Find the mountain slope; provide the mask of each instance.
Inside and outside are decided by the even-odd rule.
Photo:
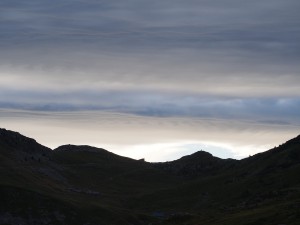
[[[0,174],[1,199],[5,199],[8,201],[2,201],[0,209],[0,222],[9,221],[13,223],[30,224],[32,220],[40,221],[49,220],[49,224],[64,224],[72,221],[72,224],[82,224],[85,220],[91,224],[123,224],[140,223],[139,213],[135,213],[124,206],[128,198],[141,194],[150,193],[158,189],[168,188],[178,180],[159,170],[152,168],[149,163],[119,156],[102,149],[86,146],[67,145],[51,150],[20,134],[2,129],[0,135],[0,157],[1,161]],[[16,201],[10,202],[5,196],[11,196],[13,192],[22,197]],[[56,214],[73,215],[70,220],[66,215],[63,221],[57,219]],[[40,208],[47,210],[41,214]],[[33,200],[28,203],[28,198]]]
[[[88,146],[65,145],[52,150],[39,144],[35,141],[15,132],[0,129],[0,200],[0,224],[122,224],[191,224],[227,225],[237,224],[246,225],[255,224],[300,224],[300,162],[299,158],[300,146],[300,136],[297,137],[278,147],[242,160],[220,159],[206,152],[201,151],[174,161],[163,163],[149,163],[116,155],[106,150]]]
[[[203,151],[200,151],[173,161],[161,163],[153,163],[154,167],[170,172],[179,176],[188,177],[196,177],[200,176],[202,177],[215,174],[223,170],[223,171],[232,167],[236,164],[237,161],[232,159],[222,159],[215,157],[211,154],[207,152]]]
[[[299,157],[300,147],[299,136],[276,148],[239,161],[231,161],[231,165],[218,169],[216,173],[210,173],[198,176],[180,186],[175,187],[169,190],[151,195],[146,195],[132,203],[138,207],[144,207],[138,202],[148,202],[147,208],[155,208],[158,202],[152,199],[159,199],[160,211],[166,212],[170,212],[170,206],[177,206],[177,211],[192,213],[196,217],[189,220],[191,224],[197,224],[196,220],[206,224],[299,224],[300,220],[300,162]],[[193,165],[194,161],[200,160],[189,156],[179,160],[185,163]],[[170,163],[175,165],[179,161],[174,161]],[[203,153],[212,160],[212,156]],[[169,223],[174,225],[174,220]],[[214,162],[217,165],[218,160]]]

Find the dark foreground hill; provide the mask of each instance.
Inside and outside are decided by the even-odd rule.
[[[131,224],[140,225],[170,224],[201,225],[251,225],[261,224],[280,225],[287,224],[296,225],[300,224],[300,135],[280,146],[270,150],[242,160],[222,159],[213,156],[207,152],[201,151],[171,162],[161,163],[150,163],[119,156],[103,149],[86,146],[65,145],[53,150],[38,144],[35,140],[25,137],[18,133],[0,128],[0,224],[27,225],[39,224],[94,225],[127,225]]]

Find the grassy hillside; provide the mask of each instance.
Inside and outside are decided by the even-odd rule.
[[[223,225],[242,224],[300,224],[300,136],[278,147],[243,160],[222,160],[202,151],[172,162],[154,164],[119,156],[102,149],[86,146],[65,145],[53,150],[47,148],[30,139],[15,132],[0,129],[0,196],[1,200],[0,211],[0,224],[125,224],[191,224]]]

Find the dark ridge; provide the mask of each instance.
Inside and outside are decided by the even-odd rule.
[[[34,139],[24,136],[17,132],[12,131],[0,128],[0,144],[1,146],[5,146],[13,150],[22,151],[28,153],[50,153],[52,150],[49,148],[42,145],[38,143]]]
[[[291,154],[294,155],[294,159],[296,159],[300,158],[299,153],[300,155],[300,151],[298,149],[300,145],[300,135],[298,135],[298,136],[282,144],[267,151],[255,154],[254,156],[243,159],[240,161],[251,161],[255,160],[264,159],[275,157],[277,157],[280,155],[281,159],[283,157],[287,157],[290,155],[291,157]]]
[[[195,153],[170,162],[160,163],[149,163],[126,158],[109,152],[103,149],[89,146],[63,145],[50,152],[49,157],[45,157],[40,153],[31,153],[49,149],[37,143],[34,139],[28,138],[16,132],[0,129],[0,200],[0,224],[21,224],[26,225],[43,224],[130,225],[168,225],[172,224],[183,225],[197,225],[238,224],[244,225],[257,224],[300,224],[300,136],[266,152],[258,154],[243,160],[221,159],[205,151],[199,151]]]
[[[69,155],[76,153],[86,153],[97,154],[96,158],[97,157],[100,157],[110,159],[116,159],[116,160],[120,159],[125,160],[136,161],[136,160],[126,157],[120,156],[104,149],[103,148],[99,148],[87,145],[76,145],[66,144],[68,145],[64,145],[60,146],[53,150],[53,153],[61,154],[61,153]]]
[[[99,148],[86,145],[74,145],[68,144],[66,145],[62,145],[53,150],[56,151],[61,151],[78,152],[84,151],[89,152],[105,152],[110,153],[110,152],[102,148]],[[113,154],[112,152],[111,154]]]
[[[299,145],[300,143],[300,135],[298,135],[298,136],[288,141],[283,144],[278,146],[279,147],[273,148],[276,150],[283,150],[290,147],[290,146]]]
[[[300,165],[300,135],[274,148],[264,152],[259,153],[253,156],[240,160],[240,167],[247,168],[248,174],[253,175],[266,175],[276,173],[289,168],[296,167]]]
[[[216,157],[209,153],[201,150],[194,153],[190,155],[184,156],[177,160],[161,163],[153,163],[154,167],[156,167],[172,173],[181,176],[189,177],[193,177],[207,175],[211,175],[216,173],[222,169],[229,168],[234,165],[237,160],[229,159],[223,159]]]
[[[199,151],[198,151],[190,155],[188,155],[184,156],[179,159],[172,161],[174,162],[178,162],[189,161],[190,163],[191,159],[193,161],[197,161],[197,162],[201,161],[212,160],[221,160],[220,158],[216,157],[214,157],[211,153],[201,150]]]

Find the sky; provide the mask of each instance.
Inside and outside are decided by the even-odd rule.
[[[42,144],[54,148],[64,144],[86,144],[104,148],[115,153],[137,159],[144,158],[148,161],[169,161],[199,150],[207,151],[218,157],[240,159],[274,147],[300,134],[300,4],[299,0],[184,0],[26,0],[1,0],[0,5],[0,127],[20,132],[35,139]]]

